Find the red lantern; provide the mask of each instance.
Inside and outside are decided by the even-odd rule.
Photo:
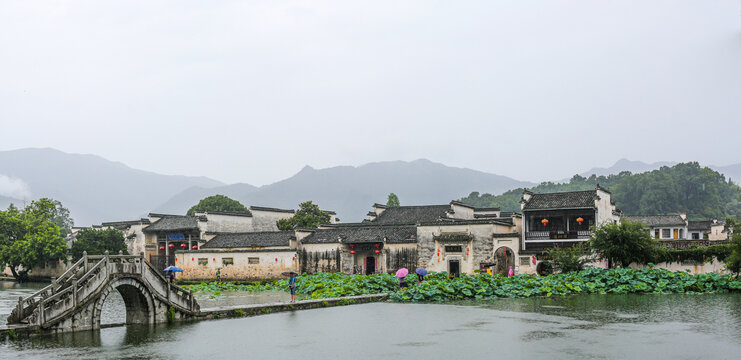
[[[177,262],[177,258],[175,258],[174,261]]]
[[[159,250],[160,249],[161,250],[165,250],[165,247],[164,246],[160,246]]]
[[[214,263],[216,261],[214,257],[213,259]]]
[[[375,250],[375,254],[380,254],[380,251],[379,250]]]
[[[576,220],[579,225],[583,225],[582,224],[584,220],[584,219],[580,217],[579,216]]]
[[[275,261],[278,262],[278,258],[275,258]]]
[[[354,244],[350,244],[350,247],[353,248],[356,246]]]
[[[171,243],[171,244],[168,245],[169,248],[172,249],[176,246],[175,245]]]
[[[375,247],[380,247],[380,244],[375,244]]]
[[[466,255],[469,255],[469,248],[466,248]]]
[[[355,251],[353,250],[350,251],[351,254],[355,254]]]
[[[295,261],[295,257],[291,257],[293,258],[291,259]]]
[[[194,261],[194,258],[192,256],[191,260]]]
[[[547,219],[542,219],[541,222],[543,225],[543,226],[547,226],[547,225],[549,222],[549,220]]]
[[[182,246],[180,247],[184,249],[187,248],[187,245],[184,243],[183,243],[179,246]]]
[[[198,246],[197,245],[193,245],[192,248],[193,250],[197,250],[198,248]]]

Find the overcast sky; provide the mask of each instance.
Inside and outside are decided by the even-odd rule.
[[[704,164],[724,165],[741,162],[741,0],[686,1],[333,1],[0,1],[0,151],[28,147],[53,147],[67,152],[96,154],[137,168],[168,174],[203,175],[227,182],[270,183],[292,175],[307,164],[317,168],[390,160],[411,160],[420,158],[534,181],[565,178],[595,166],[609,166],[621,157],[649,162],[697,160]]]

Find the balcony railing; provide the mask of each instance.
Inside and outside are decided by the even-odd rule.
[[[575,231],[555,230],[553,231],[536,231],[526,232],[525,237],[525,241],[542,240],[585,240],[590,238],[592,232],[588,230]]]

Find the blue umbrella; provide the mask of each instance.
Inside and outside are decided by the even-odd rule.
[[[183,272],[183,269],[180,268],[175,266],[169,266],[163,270],[166,272]]]
[[[428,272],[427,271],[426,269],[422,268],[417,268],[416,271],[417,274],[422,276],[426,276]]]

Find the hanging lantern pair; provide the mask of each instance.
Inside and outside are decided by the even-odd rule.
[[[547,226],[549,222],[549,220],[547,219],[542,219],[541,222],[544,225],[542,226]]]

